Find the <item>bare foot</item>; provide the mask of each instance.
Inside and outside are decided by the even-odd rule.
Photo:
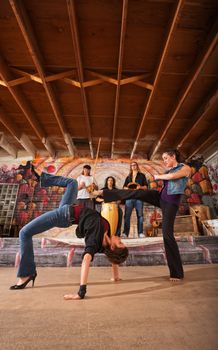
[[[118,277],[119,278],[111,278],[110,281],[113,282],[117,282],[122,280],[122,279]]]
[[[64,294],[64,299],[67,300],[81,300],[80,296],[77,294],[66,294],[65,296]]]
[[[179,278],[178,278],[170,278],[170,281],[173,282],[178,282],[183,280]]]

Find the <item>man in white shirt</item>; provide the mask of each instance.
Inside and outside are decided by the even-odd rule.
[[[93,176],[90,175],[91,170],[91,166],[89,165],[84,165],[83,168],[82,174],[77,178],[78,186],[78,191],[77,200],[78,204],[85,206],[83,207],[88,207],[94,209],[94,200],[91,198],[93,198],[90,192],[94,185],[95,190],[97,187],[97,185],[93,177]]]

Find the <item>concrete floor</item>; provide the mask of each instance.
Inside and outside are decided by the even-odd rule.
[[[63,301],[63,294],[78,290],[80,268],[38,268],[38,274],[35,287],[17,291],[11,291],[7,288],[16,281],[14,268],[0,268],[0,349],[5,350],[41,349],[110,350],[127,349],[166,350],[213,350],[218,349],[218,265],[191,265],[185,267],[185,281],[174,284],[168,281],[167,270],[166,266],[138,267],[125,267],[121,268],[122,281],[116,284],[110,282],[110,269],[101,267],[91,268],[87,297],[81,301]]]

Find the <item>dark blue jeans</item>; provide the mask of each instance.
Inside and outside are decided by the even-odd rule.
[[[137,216],[137,225],[138,235],[143,233],[143,203],[141,200],[135,199],[128,199],[130,200],[126,200],[125,205],[124,225],[124,232],[127,236],[129,235],[130,227],[130,221],[132,212],[134,208],[135,208]]]
[[[69,206],[76,202],[77,195],[78,189],[78,185],[76,180],[71,178],[67,178],[60,176],[56,176],[44,173],[42,173],[41,178],[41,186],[46,187],[53,186],[66,187],[66,190],[64,194],[60,203],[59,208],[45,213],[31,221],[21,229],[19,234],[20,244],[20,254],[21,258],[18,270],[17,277],[24,277],[29,276],[34,274],[36,269],[34,259],[33,245],[32,236],[41,233],[54,227],[67,227],[71,226]]]

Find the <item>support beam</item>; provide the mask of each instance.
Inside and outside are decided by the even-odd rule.
[[[23,114],[31,126],[35,133],[47,150],[50,155],[51,155],[50,150],[45,147],[47,146],[43,143],[43,139],[46,138],[46,134],[37,120],[34,116],[33,112],[28,104],[28,103],[20,90],[18,90],[17,86],[13,86],[8,85],[8,81],[12,80],[11,72],[10,71],[4,61],[2,57],[0,55],[0,73],[3,80],[6,86],[17,104],[23,113]],[[0,110],[0,117],[2,122],[17,139],[19,143],[21,134],[17,136],[17,131],[15,131],[13,126],[12,123],[4,114],[2,110]],[[53,152],[51,153],[54,153],[54,149]]]
[[[67,146],[71,153],[71,155],[74,151],[73,147],[72,146],[72,139],[69,133],[66,133],[64,136],[65,142]]]
[[[203,149],[205,150],[206,146],[212,142],[217,140],[218,138],[218,128],[216,128],[211,134],[210,136],[206,136],[206,138],[202,141],[204,142],[200,142],[200,143],[196,148],[190,155],[189,153],[188,159],[192,158],[194,155],[198,153]]]
[[[37,153],[35,146],[33,144],[27,135],[23,133],[20,138],[19,141],[25,150],[26,150],[34,159]],[[47,147],[45,147],[49,152],[49,153],[52,157],[53,148],[52,150]]]
[[[78,29],[77,21],[76,16],[75,5],[74,0],[66,0],[69,18],[70,25],[73,44],[76,63],[79,80],[79,81],[81,85],[81,95],[84,112],[86,122],[86,126],[88,135],[90,150],[91,157],[94,158],[93,148],[92,141],[91,125],[90,120],[88,108],[88,104],[86,94],[85,88],[83,87],[84,79],[83,68],[81,56],[81,52],[79,40]]]
[[[204,118],[205,116],[208,112],[214,105],[214,104],[217,103],[218,92],[216,88],[207,98],[204,102],[200,107],[193,117],[194,122],[190,128],[184,133],[182,138],[178,139],[177,138],[177,143],[175,147],[176,148],[180,148],[182,147],[184,143],[191,134],[192,132]]]
[[[64,139],[64,136],[67,131],[67,129],[62,118],[59,105],[58,105],[56,97],[53,89],[50,83],[46,82],[45,75],[42,62],[43,62],[41,54],[37,44],[36,38],[35,38],[31,24],[25,9],[24,4],[19,1],[15,0],[9,0],[11,6],[18,23],[18,24],[27,46],[30,54],[42,83],[44,88],[51,107],[53,112],[62,134]],[[70,155],[74,156],[74,152],[72,153],[74,146],[71,139],[70,144],[71,145],[67,144]]]
[[[17,150],[10,142],[5,135],[6,134],[2,134],[0,138],[0,147],[1,147],[13,157],[16,158],[17,156]]]
[[[142,74],[140,75],[133,76],[131,77],[127,77],[120,80],[120,85],[131,84],[133,84],[149,90],[151,90],[153,89],[153,85],[149,83],[141,81],[139,80],[145,78],[150,74]],[[108,76],[94,71],[87,70],[91,75],[100,79],[102,83],[103,82],[106,82],[117,86],[118,84],[118,80],[114,78]]]
[[[24,149],[34,157],[35,157],[36,153],[36,149],[35,147],[30,140],[28,136],[19,132],[14,122],[11,121],[7,115],[6,117],[6,115],[2,108],[0,106],[0,121],[5,127],[12,135],[22,146]]]
[[[150,156],[151,160],[152,158],[158,150],[160,146],[168,131],[176,117],[176,116],[185,100],[190,92],[192,87],[199,75],[206,62],[210,56],[217,44],[218,36],[218,19],[214,24],[214,25],[208,36],[206,43],[201,53],[196,62],[194,67],[179,96],[175,107],[169,119],[167,124],[162,133],[157,144],[155,145],[151,154]]]
[[[44,133],[41,127],[38,122],[35,118],[32,111],[24,97],[20,91],[16,86],[12,87],[8,84],[8,81],[12,80],[11,78],[11,74],[9,70],[2,57],[0,57],[0,73],[3,80],[6,86],[16,102],[22,111],[28,121],[38,137],[40,138],[41,140],[44,135]]]
[[[28,79],[30,80],[28,81],[34,81],[40,84],[42,84],[43,83],[41,78],[37,75],[39,74],[32,74],[16,68],[11,67],[13,68],[10,69],[14,72],[22,75]]]
[[[111,149],[111,158],[113,158],[114,152],[115,141],[116,129],[117,121],[119,106],[120,94],[120,90],[122,74],[123,57],[124,53],[124,46],[126,31],[127,21],[128,1],[129,0],[123,0],[122,17],[121,28],[120,39],[119,54],[118,65],[117,82],[116,93],[115,102],[115,106],[113,122],[112,140]]]
[[[84,88],[97,85],[106,82],[111,83],[117,86],[118,83],[117,79],[114,79],[105,75],[89,71],[88,72],[94,76],[99,77],[99,79],[89,80],[82,83],[71,78],[68,77],[74,74],[74,70],[53,74],[45,76],[45,81],[50,82],[59,80],[74,86],[78,88],[84,87]],[[22,84],[26,83],[30,81],[34,81],[38,83],[43,84],[42,79],[36,74],[32,74],[16,68],[11,68],[11,70],[23,76],[22,78],[17,78],[7,82],[9,86],[13,86]],[[147,78],[148,74],[141,74],[135,76],[129,77],[125,77],[120,80],[120,85],[133,84],[149,90],[153,90],[153,85],[146,82],[140,80]],[[0,79],[0,85],[6,86],[4,82]]]
[[[157,65],[153,86],[153,88],[150,93],[147,104],[144,111],[143,115],[137,134],[131,154],[130,158],[133,158],[135,152],[137,147],[140,135],[145,122],[148,115],[148,112],[150,108],[153,101],[159,79],[161,75],[161,71],[163,67],[165,59],[168,53],[169,48],[173,34],[177,25],[178,18],[184,4],[184,0],[179,0],[176,5],[175,8],[174,12],[173,17],[169,26],[168,32],[163,49],[158,66]]]
[[[88,70],[89,73],[93,76],[99,78],[103,81],[117,86],[118,82],[116,81],[118,80],[111,77],[107,76],[103,74],[98,73],[93,71]]]
[[[7,117],[4,111],[0,105],[0,121],[9,132],[17,139],[19,139],[21,135],[21,134],[18,130],[14,122],[12,122],[8,116]]]

